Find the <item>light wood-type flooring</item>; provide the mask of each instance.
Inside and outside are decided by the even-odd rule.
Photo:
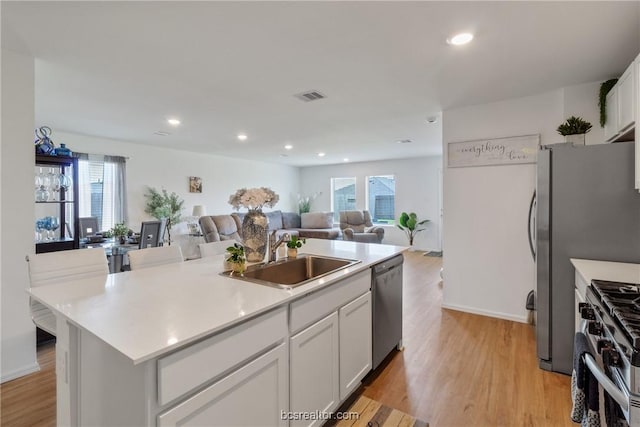
[[[431,427],[446,426],[574,426],[569,419],[570,405],[570,380],[568,376],[546,372],[537,367],[534,330],[528,325],[443,309],[441,307],[443,285],[439,277],[442,258],[422,256],[422,252],[408,252],[404,266],[404,351],[395,354],[382,369],[366,378],[363,395],[429,423]],[[1,426],[55,426],[55,352],[52,345],[39,348],[38,356],[42,371],[0,385]]]

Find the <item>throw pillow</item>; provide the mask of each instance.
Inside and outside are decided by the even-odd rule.
[[[333,228],[333,212],[313,212],[309,213],[305,213],[301,214],[301,228],[318,229],[329,228]]]

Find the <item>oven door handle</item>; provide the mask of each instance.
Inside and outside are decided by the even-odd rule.
[[[621,407],[626,412],[628,412],[629,408],[628,400],[626,396],[608,376],[604,373],[591,354],[584,354],[584,359],[586,364],[599,383]]]

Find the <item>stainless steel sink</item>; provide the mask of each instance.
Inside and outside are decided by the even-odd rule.
[[[291,289],[334,272],[359,263],[361,261],[355,260],[303,254],[293,259],[288,258],[274,263],[260,264],[249,266],[245,272],[241,275],[227,271],[219,274],[229,277],[284,289]]]

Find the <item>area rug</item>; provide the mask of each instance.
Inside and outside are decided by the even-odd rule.
[[[428,427],[428,423],[417,419],[403,412],[391,408],[364,396],[360,396],[351,406],[350,408],[341,414],[346,418],[353,418],[351,419],[343,419],[334,423],[327,424],[339,427]]]
[[[424,254],[424,256],[435,257],[442,257],[442,251],[429,251]]]

